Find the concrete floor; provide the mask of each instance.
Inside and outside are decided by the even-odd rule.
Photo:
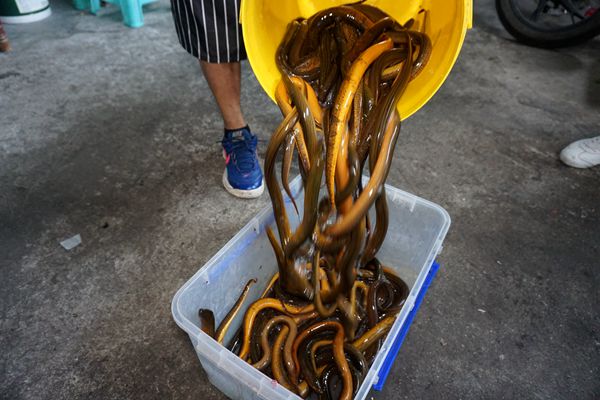
[[[41,23],[6,27],[15,51],[0,57],[0,399],[123,399],[127,398],[222,399],[222,395],[209,384],[186,335],[171,319],[170,300],[178,288],[268,202],[267,195],[256,201],[235,200],[221,189],[220,122],[196,63],[178,44],[166,0],[147,8],[145,28],[134,30],[125,28],[114,11],[97,18],[74,10],[65,1],[52,1],[54,16]],[[572,140],[600,134],[600,40],[559,52],[528,48],[512,42],[497,21],[491,0],[477,0],[474,25],[454,70],[436,97],[404,126],[389,183],[445,206],[454,220],[440,260],[443,266],[427,296],[379,398],[476,399],[488,398],[599,399],[600,391],[600,168],[580,170],[565,167],[556,158],[560,149]],[[278,109],[265,97],[245,64],[243,98],[250,126],[266,141],[279,120]],[[79,232],[84,244],[67,253],[58,242]]]

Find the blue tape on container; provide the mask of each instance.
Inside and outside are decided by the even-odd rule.
[[[384,385],[391,368],[394,362],[416,314],[429,287],[440,267],[438,263],[434,262],[427,276],[415,301],[413,308],[407,317],[398,335],[382,365],[378,373],[379,378],[377,384],[373,385],[374,390],[381,391]]]

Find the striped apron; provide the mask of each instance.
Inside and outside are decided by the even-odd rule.
[[[243,43],[241,27],[238,20],[240,0],[171,0],[171,8],[179,41],[186,51],[195,57],[207,62],[216,63],[238,62],[247,58]]]

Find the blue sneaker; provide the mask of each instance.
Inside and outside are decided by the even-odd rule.
[[[222,141],[223,150],[226,166],[223,176],[223,184],[226,190],[231,194],[237,197],[244,198],[257,198],[263,193],[264,189],[263,175],[258,161],[256,149],[258,140],[256,136],[251,133],[247,126],[239,130],[233,131],[226,131]]]

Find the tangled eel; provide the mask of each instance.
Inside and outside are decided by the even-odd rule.
[[[390,169],[401,121],[397,105],[407,86],[423,69],[431,53],[431,42],[426,34],[411,29],[414,20],[403,26],[379,9],[360,2],[321,11],[307,19],[298,19],[291,22],[277,51],[276,62],[282,76],[275,98],[285,118],[270,139],[265,158],[264,173],[274,212],[276,232],[268,228],[267,233],[276,257],[278,269],[259,299],[249,306],[241,327],[227,347],[241,358],[275,379],[284,387],[303,397],[351,399],[360,385],[382,342],[407,298],[409,290],[406,284],[375,258],[387,232],[388,212],[384,184]],[[297,227],[292,229],[285,206],[284,191],[298,209],[289,187],[289,174],[296,154],[304,191],[303,210]],[[222,343],[252,284],[251,280],[234,306],[216,330],[213,312],[203,309],[198,312],[202,330]],[[280,154],[283,161],[278,179],[275,163]],[[366,167],[371,177],[365,183],[361,179]],[[374,207],[374,218],[368,217]],[[324,179],[325,192],[320,191]]]

